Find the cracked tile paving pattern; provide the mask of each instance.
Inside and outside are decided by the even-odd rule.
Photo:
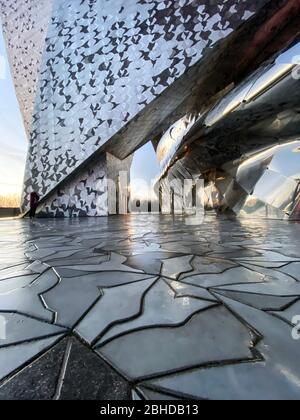
[[[300,315],[299,250],[299,224],[266,220],[233,220],[208,213],[203,224],[196,226],[187,225],[182,217],[144,215],[122,217],[60,220],[40,219],[33,223],[24,220],[2,221],[0,227],[0,317],[5,320],[5,337],[0,337],[0,399],[120,399],[149,400],[170,399],[300,399],[299,341],[292,339],[293,317]]]

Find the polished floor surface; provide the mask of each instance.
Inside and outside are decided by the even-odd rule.
[[[135,215],[137,216],[64,220],[13,220],[0,222],[0,399],[238,399],[300,399],[300,342],[297,338],[297,317],[300,313],[300,224],[277,221],[233,220],[207,215],[204,224],[190,224],[182,217]]]

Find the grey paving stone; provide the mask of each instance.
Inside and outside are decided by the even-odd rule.
[[[39,260],[41,260],[49,256],[51,256],[55,255],[56,251],[53,249],[46,248],[44,249],[36,249],[33,251],[29,251],[25,253],[28,258],[32,261]]]
[[[225,261],[221,259],[217,259],[197,256],[192,260],[191,264],[194,270],[192,272],[183,274],[180,276],[180,280],[193,275],[200,274],[218,274],[223,272],[229,269],[238,266],[234,263],[229,261]]]
[[[16,312],[28,315],[51,322],[53,318],[53,312],[45,307],[40,297],[43,292],[55,286],[58,282],[58,278],[54,271],[48,269],[48,271],[40,275],[35,282],[28,286],[5,293],[0,294],[0,311]]]
[[[142,271],[127,266],[126,264],[127,258],[122,256],[115,253],[112,253],[109,261],[106,256],[98,257],[94,257],[89,259],[77,260],[77,262],[73,261],[62,260],[60,263],[55,263],[55,266],[63,266],[66,268],[75,268],[78,270],[93,272],[113,271],[136,272],[142,272]],[[91,263],[93,260],[93,264],[88,264],[90,260]],[[71,262],[71,265],[68,264]]]
[[[119,323],[113,326],[106,333],[98,342],[96,346],[110,339],[115,336],[133,331],[139,329],[157,326],[174,326],[183,323],[195,313],[213,306],[215,303],[188,297],[177,297],[170,287],[164,282],[164,281],[160,280],[152,285],[151,289],[148,289],[143,301],[142,312],[140,316],[127,322]]]
[[[27,256],[31,259],[36,260],[40,260],[46,263],[62,259],[66,259],[71,258],[75,255],[80,251],[80,248],[76,248],[70,249],[71,248],[67,246],[63,248],[62,250],[60,246],[58,249],[53,248],[49,249],[45,248],[31,253],[26,253]]]
[[[248,293],[254,293],[264,295],[280,296],[284,297],[290,296],[295,297],[300,296],[300,283],[295,281],[291,278],[287,281],[283,281],[276,279],[277,280],[270,279],[267,282],[254,285],[253,283],[245,284],[236,284],[232,286],[226,286],[226,290],[231,291],[241,292]]]
[[[28,275],[24,276],[12,277],[8,279],[0,280],[0,295],[6,293],[11,292],[17,289],[24,288],[22,287],[28,286],[38,278],[38,275]]]
[[[295,262],[297,263],[291,263],[288,265],[287,265],[280,269],[280,271],[291,276],[300,282],[300,262]]]
[[[287,283],[287,285],[291,284],[295,284],[296,280],[288,274],[284,273],[279,269],[272,269],[265,267],[261,267],[257,266],[247,263],[241,262],[241,265],[246,268],[261,274],[265,276],[265,282],[267,283],[271,281],[282,283]]]
[[[193,267],[192,267],[191,263],[193,256],[189,255],[190,256],[186,256],[168,259],[167,260],[163,260],[163,265],[161,273],[163,276],[171,278],[176,279],[178,278],[180,274],[193,271]]]
[[[162,265],[162,260],[169,258],[175,258],[180,256],[180,254],[163,252],[149,252],[147,253],[128,257],[126,264],[129,266],[147,273],[159,275],[161,271]]]
[[[107,289],[102,289],[103,296],[101,297],[99,301],[89,312],[76,328],[76,332],[86,341],[91,344],[98,336],[105,334],[106,331],[112,329],[115,324],[125,322],[130,318],[137,317],[142,309],[142,299],[147,290],[153,285],[157,278],[152,278],[138,282]]]
[[[67,331],[65,329],[58,326],[39,321],[39,320],[27,317],[22,315],[10,313],[4,313],[0,312],[1,322],[5,324],[5,337],[1,337],[0,342],[0,348],[6,346],[31,340],[41,338],[46,338],[47,336],[56,335],[60,333],[64,333]]]
[[[267,372],[264,363],[243,363],[209,368],[190,371],[160,379],[151,382],[152,385],[159,386],[165,391],[182,393],[196,398],[212,400],[271,400],[275,401],[282,400],[299,400],[300,396],[297,386],[291,388],[288,376],[280,378],[280,374],[275,371]]]
[[[296,317],[299,318],[300,316],[300,300],[299,300],[294,303],[284,310],[279,312],[280,311],[274,311],[271,313],[275,315],[278,317],[287,321],[288,322],[292,325],[296,326],[298,324],[298,320],[296,324]]]
[[[101,272],[78,277],[70,278],[63,278],[57,286],[48,292],[43,294],[43,297],[48,306],[57,312],[57,322],[61,325],[72,327],[76,324],[89,308],[91,308],[101,296],[100,288],[111,287],[136,282],[142,280],[148,279],[150,275],[132,273],[116,272],[101,273]]]
[[[183,283],[179,281],[172,281],[168,279],[164,279],[176,293],[176,298],[183,297],[192,297],[201,299],[213,302],[216,302],[217,300],[211,293],[204,288],[187,284]]]
[[[253,266],[261,267],[265,268],[278,269],[285,266],[286,264],[286,262],[267,262],[263,262],[251,260],[251,264],[253,264]]]
[[[97,250],[97,252],[110,251],[116,252],[120,255],[126,256],[128,257],[142,254],[143,253],[149,253],[156,252],[160,251],[160,245],[156,244],[148,244],[143,240],[139,241],[127,240],[121,241],[121,237],[117,240],[111,241],[107,241],[102,243]]]
[[[238,268],[233,268],[226,271],[224,273],[216,274],[195,275],[189,276],[181,280],[184,283],[186,283],[207,288],[226,285],[243,284],[254,283],[258,283],[266,281],[266,276],[260,273],[252,271],[248,269],[241,267],[236,267]]]
[[[161,392],[155,391],[141,386],[137,388],[138,390],[143,396],[145,400],[158,401],[162,400],[165,401],[179,400],[183,398],[181,398],[165,394]]]
[[[11,269],[11,268],[16,266],[17,265],[22,265],[27,262],[27,260],[24,254],[23,249],[22,251],[18,253],[18,250],[14,249],[16,250],[10,250],[7,254],[2,256],[0,259],[0,269],[1,271]]]
[[[53,267],[73,267],[78,270],[85,270],[87,266],[87,271],[103,271],[102,266],[102,264],[106,264],[109,260],[109,256],[105,255],[106,256],[98,255],[100,256],[96,256],[88,258],[77,258],[79,257],[70,258],[54,259],[50,261],[45,262]]]
[[[91,238],[93,239],[82,239],[80,242],[84,248],[88,248],[92,247],[96,248],[99,243],[100,245],[101,239]]]
[[[233,251],[231,250],[227,250],[222,253],[213,253],[209,255],[215,258],[234,259],[245,260],[249,259],[254,260],[259,260],[260,256],[261,256],[263,251],[259,252],[259,251],[248,250],[244,249],[241,248],[241,249]]]
[[[263,381],[259,381],[263,375],[258,373],[256,377],[256,369],[252,369],[251,377],[256,386],[255,393],[257,394],[259,389],[266,390],[269,386],[272,390],[277,383],[277,390],[276,395],[281,393],[284,399],[289,394],[291,399],[294,399],[297,394],[300,398],[300,366],[298,362],[299,358],[299,341],[295,340],[292,335],[292,330],[289,325],[277,318],[267,313],[227,298],[223,296],[222,299],[227,306],[242,319],[258,331],[262,338],[258,343],[256,348],[262,356],[264,360],[263,366],[265,372]],[[268,382],[273,381],[272,387]],[[259,366],[259,370],[261,370],[261,363]],[[247,380],[249,384],[249,378]]]
[[[131,378],[139,378],[151,375],[156,375],[165,372],[215,362],[227,361],[237,359],[253,359],[250,349],[252,340],[250,330],[223,307],[216,307],[196,315],[183,326],[174,328],[154,328],[131,333],[116,339],[100,348],[97,352],[106,358],[122,372]]]
[[[21,276],[31,275],[33,273],[30,271],[25,269],[28,267],[28,263],[23,263],[25,264],[17,265],[16,265],[7,269],[1,270],[0,271],[0,280],[16,277]]]
[[[61,278],[68,278],[84,276],[89,274],[91,273],[87,271],[83,271],[74,269],[70,269],[62,267],[56,267],[56,271]]]
[[[174,242],[162,242],[161,246],[163,251],[170,252],[177,252],[185,254],[203,254],[212,251],[211,246],[208,242],[197,242],[185,241],[181,239],[183,238],[177,238],[179,239]],[[172,239],[174,238],[169,238]]]
[[[49,268],[50,267],[46,264],[44,264],[39,261],[34,261],[34,262],[30,264],[27,266],[27,270],[31,271],[33,273],[41,274],[48,270]]]
[[[250,306],[266,311],[272,311],[277,310],[279,311],[292,304],[297,298],[293,297],[286,297],[266,295],[262,295],[254,293],[238,293],[240,292],[222,290],[221,288],[217,288],[219,295],[222,295],[234,300],[236,300]]]
[[[248,261],[252,263],[270,263],[284,263],[291,262],[299,260],[299,257],[296,258],[287,256],[279,252],[269,251],[261,251],[261,255],[257,257],[256,256],[251,258],[247,257],[247,258],[242,257],[244,256],[237,256],[236,259],[246,261],[244,262]],[[274,266],[276,269],[276,264]]]

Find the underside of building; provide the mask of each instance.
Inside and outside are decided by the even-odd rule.
[[[152,142],[161,166],[161,173],[157,181],[162,185],[175,179],[204,180],[207,205],[238,215],[296,220],[300,219],[300,88],[300,44],[300,0],[226,0],[218,1],[190,0],[2,0],[0,10],[15,86],[29,141],[22,210],[28,210],[30,194],[34,190],[41,197],[39,215],[51,217],[102,216],[115,213],[109,203],[117,198],[121,173],[129,172],[133,153],[148,142]],[[108,181],[113,181],[117,186],[111,194]],[[120,211],[120,199],[116,206],[116,212]]]

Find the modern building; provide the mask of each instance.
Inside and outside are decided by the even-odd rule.
[[[1,0],[0,10],[16,91],[29,140],[23,207],[27,210],[30,192],[37,191],[41,198],[41,215],[53,217],[64,216],[102,216],[111,212],[108,179],[120,183],[120,173],[129,171],[133,152],[151,140],[161,163],[161,183],[174,178],[204,179],[208,192],[217,191],[218,207],[242,215],[299,219],[300,144],[299,131],[300,106],[299,69],[297,58],[300,54],[298,43],[300,0]]]

